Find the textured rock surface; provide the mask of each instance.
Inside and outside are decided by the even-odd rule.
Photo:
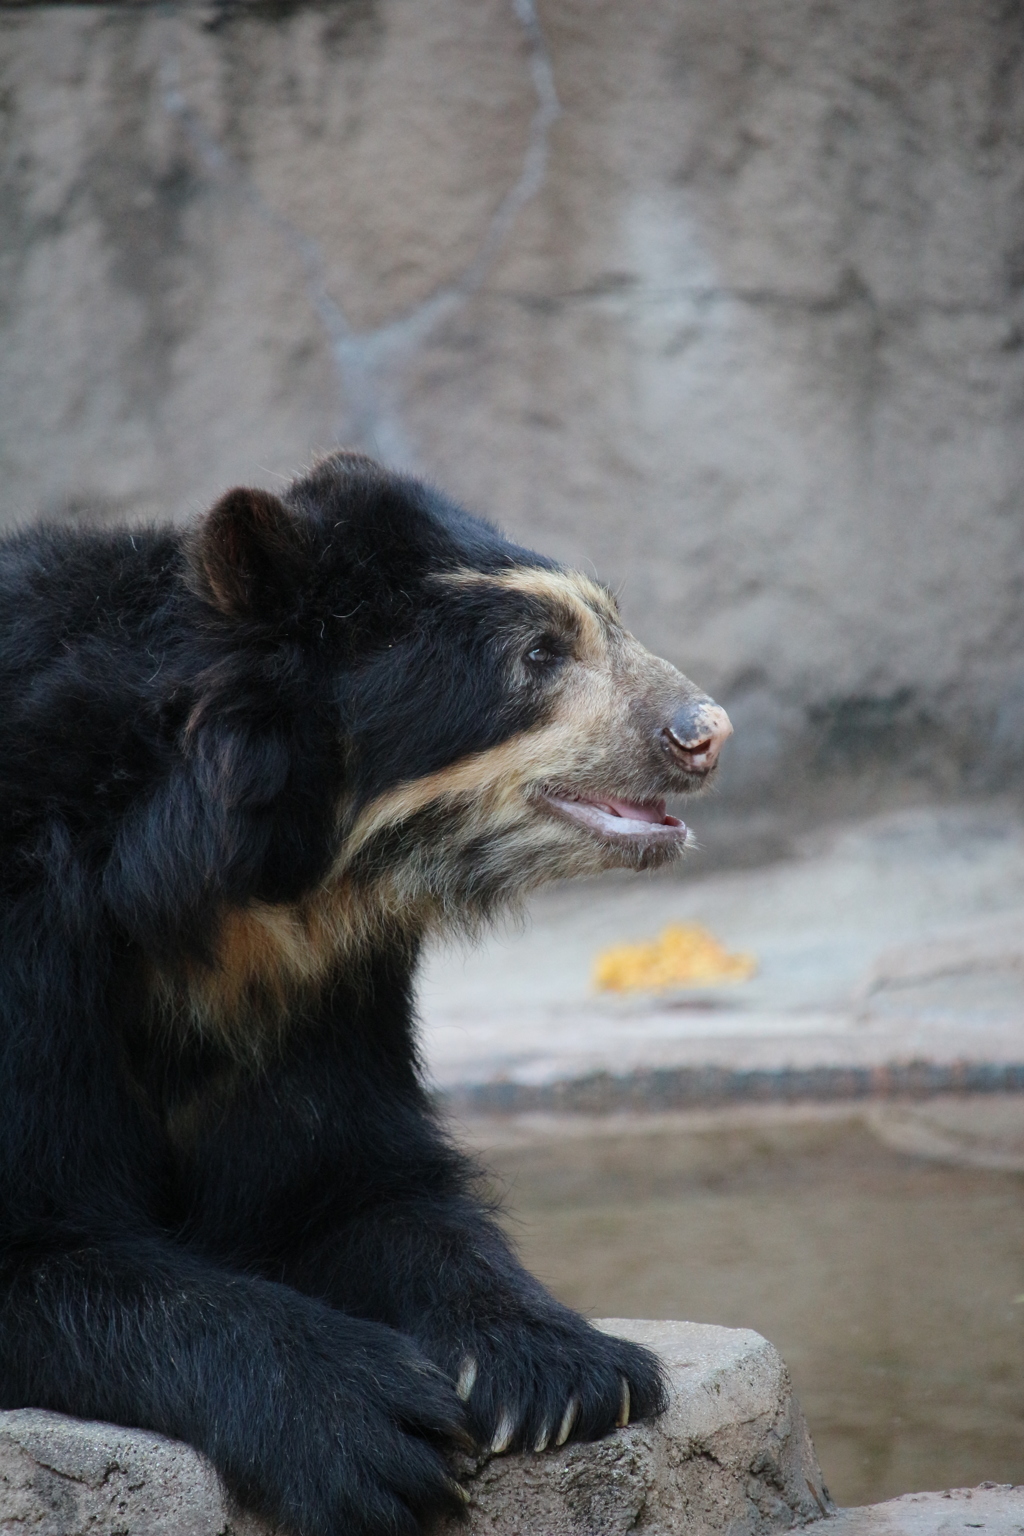
[[[967,1536],[971,1531],[982,1530],[989,1536],[1019,1536],[1024,1529],[1024,1486],[984,1484],[976,1488],[911,1494],[877,1505],[841,1510],[825,1524],[816,1524],[810,1529],[821,1536]]]
[[[0,211],[0,410],[4,516],[188,512],[236,478],[272,483],[337,438],[359,438],[437,477],[529,539],[599,567],[619,589],[634,627],[726,700],[739,726],[724,789],[754,805],[793,780],[794,761],[835,771],[886,758],[949,783],[967,770],[992,778],[1024,759],[1021,587],[1024,582],[1024,95],[1018,14],[983,0],[866,0],[852,8],[805,0],[648,0],[641,8],[580,1],[507,0],[217,0],[214,4],[26,6],[0,12],[0,82],[4,95]]]
[[[215,1473],[191,1448],[141,1431],[88,1422],[30,1409],[0,1414],[0,1534],[7,1536],[173,1536],[259,1536],[263,1528],[232,1510]]]
[[[483,1464],[466,1478],[473,1495],[468,1530],[478,1536],[608,1536],[639,1529],[651,1536],[670,1536],[684,1526],[690,1536],[761,1536],[819,1516],[827,1500],[806,1428],[778,1352],[756,1333],[691,1324],[611,1320],[600,1325],[650,1344],[663,1355],[671,1373],[673,1397],[669,1411],[657,1424],[632,1426],[595,1445],[573,1446],[538,1457],[504,1457]],[[260,1536],[263,1528],[232,1510],[210,1468],[189,1448],[143,1432],[81,1422],[33,1410],[0,1414],[0,1536],[233,1536]]]

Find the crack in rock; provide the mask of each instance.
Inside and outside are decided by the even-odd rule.
[[[522,209],[538,194],[546,178],[552,128],[562,110],[555,83],[551,56],[533,0],[512,0],[513,10],[526,38],[535,103],[519,176],[502,198],[489,220],[472,259],[456,279],[442,285],[406,313],[373,329],[357,330],[328,288],[326,259],[320,245],[296,223],[271,206],[206,126],[182,90],[179,54],[166,48],[160,67],[161,100],[165,111],[178,121],[209,175],[239,193],[254,212],[282,236],[301,262],[308,296],[328,341],[338,386],[347,408],[347,419],[337,438],[370,451],[399,467],[416,468],[416,455],[404,429],[397,401],[402,375],[411,357],[441,322],[459,310],[480,289],[509,236]]]

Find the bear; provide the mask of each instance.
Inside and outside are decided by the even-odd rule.
[[[553,1298],[521,1265],[427,1087],[418,1054],[413,983],[423,941],[447,929],[471,933],[545,880],[659,866],[680,856],[689,834],[664,797],[701,788],[712,777],[730,722],[705,693],[627,634],[607,588],[513,542],[430,487],[353,452],[334,452],[281,492],[236,487],[186,527],[27,527],[0,545],[0,1408],[30,1406],[152,1430],[190,1443],[209,1458],[239,1502],[294,1536],[409,1536],[463,1507],[457,1452],[544,1451],[662,1411],[666,1384],[653,1354],[603,1333]]]

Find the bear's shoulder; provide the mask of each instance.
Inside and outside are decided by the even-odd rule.
[[[155,527],[87,529],[43,524],[16,533],[0,541],[0,665],[23,667],[45,659],[55,645],[68,645],[87,633],[124,634],[125,625],[150,613],[165,599],[182,565],[181,537],[176,529]]]

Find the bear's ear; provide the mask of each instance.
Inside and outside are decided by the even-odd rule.
[[[194,585],[198,593],[227,617],[274,620],[294,605],[296,586],[303,563],[299,523],[279,498],[264,489],[239,487],[228,492],[201,518],[189,541],[188,550]]]

